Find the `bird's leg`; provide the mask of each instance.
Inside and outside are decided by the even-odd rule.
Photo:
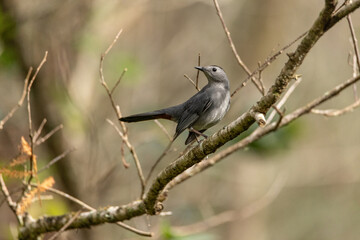
[[[201,132],[191,127],[190,126],[189,131],[192,132],[196,133],[196,134],[205,137],[203,138],[208,138],[208,136]]]

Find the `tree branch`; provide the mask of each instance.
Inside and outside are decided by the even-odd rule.
[[[113,223],[130,219],[134,217],[142,215],[146,213],[143,201],[135,201],[129,204],[115,207],[113,206],[108,207],[94,211],[83,212],[69,225],[67,229],[83,228],[87,228],[107,222],[108,223]],[[20,228],[19,233],[19,239],[28,240],[35,239],[39,235],[46,232],[58,231],[67,223],[68,223],[73,216],[72,214],[66,214],[61,216],[49,217],[44,217],[37,220],[33,222],[27,223],[25,227]]]

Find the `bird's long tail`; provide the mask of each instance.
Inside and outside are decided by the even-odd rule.
[[[149,120],[158,119],[164,119],[173,120],[173,118],[167,111],[163,111],[166,109],[162,110],[159,110],[151,112],[142,113],[120,118],[119,120],[125,122],[136,122]]]

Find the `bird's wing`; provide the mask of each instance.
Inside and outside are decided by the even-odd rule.
[[[185,103],[185,108],[178,122],[176,129],[175,137],[174,138],[178,136],[182,132],[186,129],[190,127],[196,122],[200,115],[209,109],[209,108],[213,103],[210,98],[204,95],[200,96],[199,94],[198,97],[189,99],[189,101]]]

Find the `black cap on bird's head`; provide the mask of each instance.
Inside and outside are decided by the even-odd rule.
[[[203,72],[207,78],[209,82],[228,82],[228,79],[225,72],[221,67],[214,65],[211,65],[207,66],[203,66],[205,67],[197,66],[194,68],[197,69]]]

